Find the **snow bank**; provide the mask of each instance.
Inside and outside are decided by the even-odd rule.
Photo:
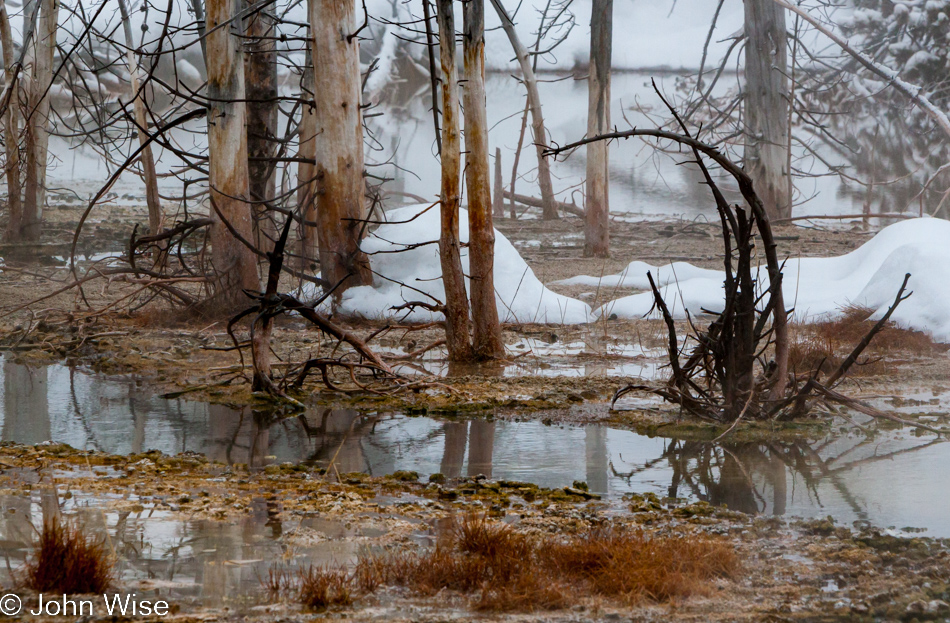
[[[445,301],[437,242],[441,228],[438,206],[421,213],[429,206],[416,205],[389,211],[387,215],[388,224],[382,225],[362,242],[362,248],[369,254],[373,270],[377,272],[373,285],[348,289],[343,296],[340,312],[371,318],[406,318],[406,311],[394,312],[391,308],[409,301],[434,302],[416,290],[420,290],[440,301]],[[494,278],[499,315],[502,322],[569,324],[585,323],[591,319],[591,308],[585,303],[550,291],[542,284],[506,237],[496,230]],[[413,321],[427,321],[441,319],[442,315],[419,309],[410,313],[407,318]],[[460,238],[463,243],[468,241],[468,212],[463,209],[460,213]],[[463,271],[469,273],[468,248],[461,251]]]
[[[892,302],[906,272],[913,274],[908,284],[914,295],[899,306],[892,319],[901,326],[927,332],[940,342],[950,342],[950,289],[947,285],[950,268],[950,222],[941,219],[922,218],[904,221],[887,227],[858,249],[841,257],[789,259],[785,266],[783,288],[787,306],[794,307],[796,320],[804,321],[833,317],[841,313],[841,307],[851,304],[876,309],[875,317],[880,317]],[[646,270],[652,271],[673,314],[679,318],[685,318],[685,310],[697,315],[703,309],[718,311],[723,307],[723,276],[722,271],[703,269],[682,262],[654,268],[642,262],[633,262],[620,274],[599,278],[587,276],[571,278],[560,283],[628,287],[647,289]],[[653,302],[652,294],[648,291],[609,302],[593,313],[628,318],[642,317],[649,312]],[[759,268],[760,287],[767,288],[768,282],[765,266]]]

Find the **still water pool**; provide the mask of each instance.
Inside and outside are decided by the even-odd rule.
[[[414,470],[424,478],[437,471],[448,477],[483,474],[492,478],[528,481],[546,487],[564,487],[576,480],[586,481],[591,490],[619,503],[625,493],[653,492],[659,496],[703,500],[749,513],[809,517],[831,516],[844,524],[863,520],[880,527],[923,528],[929,536],[950,537],[950,499],[945,494],[946,475],[950,472],[950,446],[934,436],[917,436],[910,430],[883,431],[870,438],[855,428],[839,429],[818,441],[704,442],[652,437],[599,424],[553,426],[537,419],[521,421],[501,414],[489,419],[419,417],[392,412],[333,409],[313,405],[297,417],[277,419],[268,413],[156,396],[143,380],[130,376],[103,376],[60,364],[30,368],[7,359],[1,367],[0,440],[23,443],[62,442],[74,447],[123,454],[155,449],[169,454],[197,452],[224,463],[245,463],[254,468],[287,461],[326,467],[334,456],[338,471],[383,475],[399,470]]]

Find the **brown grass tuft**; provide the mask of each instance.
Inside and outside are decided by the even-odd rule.
[[[792,325],[789,358],[789,368],[801,376],[813,374],[820,367],[823,374],[832,373],[876,323],[869,319],[874,310],[858,306],[847,306],[842,309],[842,315],[834,319],[813,323]],[[876,335],[863,355],[848,374],[860,376],[870,376],[886,373],[885,359],[894,364],[894,355],[926,355],[946,350],[944,346],[935,343],[929,336],[922,332],[898,328],[894,323],[889,323]]]
[[[346,606],[352,604],[353,598],[351,589],[352,579],[345,569],[341,568],[337,569],[326,567],[311,567],[299,571],[299,602],[308,609],[317,611],[324,610],[331,606]]]
[[[441,538],[434,548],[424,553],[390,554],[380,557],[361,555],[355,576],[373,577],[373,584],[393,584],[406,586],[421,594],[432,595],[445,588],[474,595],[473,606],[480,610],[503,611],[518,610],[527,611],[565,608],[584,595],[597,594],[631,603],[646,599],[664,601],[703,592],[705,583],[712,578],[731,576],[738,568],[738,560],[733,549],[724,542],[703,537],[648,537],[641,532],[598,530],[565,539],[553,537],[532,537],[517,533],[509,526],[471,515]]]
[[[25,587],[42,593],[81,594],[104,593],[114,582],[114,561],[106,546],[104,539],[85,535],[79,526],[70,526],[57,519],[45,521],[32,557],[26,564],[21,582]]]
[[[733,549],[721,541],[694,537],[648,537],[641,532],[619,532],[612,530],[596,530],[575,539],[547,544],[540,550],[544,566],[556,568],[564,575],[575,581],[585,582],[593,593],[620,598],[627,602],[635,602],[646,598],[657,602],[704,592],[704,583],[713,578],[732,576],[738,567],[738,560]]]
[[[262,577],[258,574],[258,580],[264,590],[267,594],[269,599],[275,601],[279,601],[292,592],[296,591],[298,586],[297,575],[290,569],[280,564],[275,564],[268,568],[266,576]]]
[[[448,589],[469,596],[474,609],[486,611],[530,611],[563,609],[592,594],[631,604],[644,600],[663,601],[705,593],[710,580],[717,577],[732,577],[740,566],[733,548],[723,541],[701,536],[647,536],[641,531],[601,529],[567,537],[524,535],[503,524],[472,513],[446,531],[431,550],[375,554],[367,550],[361,551],[356,567],[351,574],[344,568],[312,567],[291,572],[282,567],[272,567],[260,584],[275,598],[294,594],[301,604],[313,611],[352,604],[355,595],[370,593],[385,585],[405,586],[421,595],[434,595]]]

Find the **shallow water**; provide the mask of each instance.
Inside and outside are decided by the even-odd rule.
[[[389,512],[394,506],[380,499],[380,513],[343,521],[316,517],[281,519],[275,512],[278,503],[262,497],[254,500],[250,512],[235,521],[182,520],[168,510],[156,510],[161,504],[156,500],[140,499],[133,495],[106,497],[73,492],[69,500],[53,500],[51,487],[37,486],[29,494],[0,494],[0,553],[9,564],[0,570],[0,581],[9,586],[10,570],[20,567],[31,553],[36,527],[54,511],[78,517],[87,532],[107,536],[107,546],[116,553],[118,580],[126,590],[135,592],[139,599],[171,598],[173,605],[242,608],[255,605],[263,595],[262,580],[273,566],[337,566],[355,563],[361,547],[372,539],[387,534],[387,518],[408,519]],[[425,539],[432,529],[427,524],[419,523],[418,538]],[[117,510],[113,505],[117,502],[126,502]],[[59,511],[51,510],[58,501]]]
[[[652,492],[659,496],[708,501],[745,512],[806,517],[830,516],[846,524],[858,520],[882,526],[925,528],[928,535],[950,537],[950,499],[945,496],[945,475],[950,469],[950,444],[906,430],[880,432],[871,439],[850,426],[816,442],[705,443],[646,436],[601,425],[551,425],[539,420],[483,419],[442,419],[312,406],[301,416],[278,420],[266,413],[154,396],[141,381],[129,376],[104,377],[59,364],[30,368],[8,360],[3,363],[0,439],[24,443],[63,442],[80,449],[96,449],[119,454],[157,449],[169,454],[192,451],[226,463],[245,463],[254,468],[287,461],[326,467],[335,454],[337,470],[382,475],[399,470],[416,470],[423,479],[436,472],[452,477],[483,474],[494,478],[528,481],[546,487],[561,487],[585,480],[591,490],[619,503],[624,494]],[[919,396],[899,409],[929,412],[940,422],[947,423],[946,396]]]

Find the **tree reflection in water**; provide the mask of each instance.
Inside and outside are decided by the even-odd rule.
[[[867,509],[849,489],[844,476],[853,469],[880,461],[891,460],[900,455],[916,452],[945,441],[940,438],[879,454],[875,445],[881,442],[871,436],[835,454],[827,452],[840,437],[831,436],[819,442],[791,441],[713,443],[698,441],[668,440],[661,455],[627,471],[618,471],[611,461],[611,474],[630,483],[636,475],[664,464],[672,468],[672,478],[667,493],[670,498],[688,497],[747,513],[783,515],[790,504],[790,485],[801,482],[814,506],[821,507],[818,485],[822,481],[830,483],[854,514],[861,520],[868,520]]]

